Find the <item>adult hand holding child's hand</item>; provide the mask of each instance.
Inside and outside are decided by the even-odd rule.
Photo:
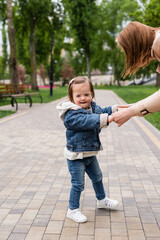
[[[129,120],[130,118],[134,116],[134,113],[131,107],[133,105],[120,105],[119,108],[123,109],[121,110],[120,110],[112,114],[113,118],[112,122],[113,121],[116,122],[118,126],[119,127]]]

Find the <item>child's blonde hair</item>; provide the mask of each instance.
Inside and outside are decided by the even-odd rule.
[[[94,89],[92,83],[87,76],[78,76],[74,78],[69,82],[68,89],[68,97],[71,102],[73,102],[73,85],[75,84],[79,84],[83,83],[88,82],[90,86],[90,89],[92,97],[93,99],[95,96],[95,94]]]

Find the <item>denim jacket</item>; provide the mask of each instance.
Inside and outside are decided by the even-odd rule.
[[[99,134],[101,130],[100,125],[100,114],[105,114],[103,113],[110,115],[112,114],[112,107],[110,106],[111,107],[102,108],[94,103],[96,102],[91,102],[91,104],[92,112],[89,111],[79,107],[80,108],[76,110],[70,109],[66,111],[63,118],[65,127],[66,127],[66,132],[67,144],[66,146],[69,151],[76,152],[83,152],[98,151],[102,148],[101,143],[99,138]]]

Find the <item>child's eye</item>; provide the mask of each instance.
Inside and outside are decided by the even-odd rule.
[[[80,95],[75,96],[78,97],[80,97]]]
[[[85,94],[85,96],[89,96],[89,94]]]

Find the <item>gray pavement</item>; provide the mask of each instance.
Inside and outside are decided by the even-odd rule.
[[[101,210],[96,209],[96,201],[90,180],[86,177],[86,187],[81,198],[81,206],[83,213],[88,217],[88,222],[83,224],[74,223],[66,217],[70,187],[70,176],[68,172],[66,161],[63,155],[63,149],[65,145],[65,130],[56,110],[56,105],[58,101],[46,104],[34,104],[30,109],[24,105],[19,105],[19,112],[13,115],[0,120],[0,240],[42,240],[105,240],[160,240],[160,132],[143,119],[137,117],[130,120],[126,124],[119,128],[113,123],[101,133],[101,139],[104,150],[100,152],[98,156],[99,162],[103,172],[104,184],[107,195],[120,201],[120,204],[117,210]],[[96,90],[96,102],[102,106],[106,106],[123,102],[112,91]]]

